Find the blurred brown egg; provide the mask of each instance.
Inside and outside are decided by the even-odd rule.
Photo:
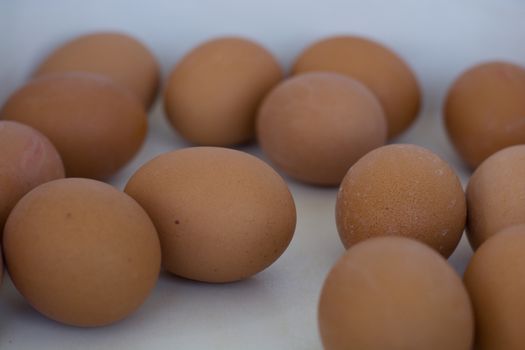
[[[399,145],[384,146],[369,153],[360,159],[348,172],[341,184],[336,203],[336,222],[340,237],[346,249],[359,241],[373,237],[385,235],[399,235],[419,240],[429,245],[446,257],[451,255],[459,242],[465,226],[466,214],[466,200],[461,184],[457,176],[448,164],[435,154],[425,148],[414,145]]]
[[[256,43],[242,38],[225,37],[208,41],[189,52],[174,68],[168,80],[164,96],[164,104],[168,119],[174,127],[182,136],[193,144],[215,146],[229,146],[246,142],[252,139],[254,134],[256,112],[260,102],[267,92],[282,79],[283,74],[279,65],[271,53]]]
[[[0,121],[0,238],[2,237],[2,233],[5,222],[11,210],[22,196],[35,187],[45,182],[64,177],[64,167],[61,159],[56,149],[46,137],[36,130],[28,126],[19,123],[8,121]]]
[[[295,229],[296,215],[294,202],[286,184],[274,170],[262,161],[246,153],[229,149],[210,147],[194,147],[163,154],[143,165],[131,178],[124,190],[141,204],[156,225],[161,240],[163,265],[170,272],[186,278],[208,282],[230,282],[246,278],[261,271],[273,263],[285,250],[292,238]]]
[[[499,231],[507,227],[519,224],[525,224],[525,144],[506,148],[497,152],[485,160],[476,170],[471,177],[466,191],[468,212],[467,233],[471,246],[475,249],[490,237]]]
[[[58,180],[46,183],[29,192],[14,208],[6,223],[4,237],[4,251],[9,273],[15,286],[34,308],[51,319],[70,325],[83,326],[100,326],[115,322],[129,315],[142,304],[154,286],[158,277],[161,261],[159,240],[154,225],[141,207],[129,196],[106,184],[94,180],[74,178]]]
[[[325,350],[345,350],[349,349],[370,350],[398,349],[409,350],[470,350],[473,342],[474,325],[471,305],[466,291],[459,277],[441,256],[427,246],[416,241],[401,237],[379,237],[362,242],[350,248],[333,267],[325,281],[319,303],[318,317],[321,337]]]
[[[51,75],[31,81],[12,94],[0,112],[0,118],[20,122],[34,127],[49,138],[61,155],[68,177],[87,177],[101,179],[107,178],[116,172],[132,158],[142,145],[147,129],[147,118],[143,108],[129,93],[103,76],[84,73],[66,73],[64,74]]]
[[[494,153],[508,146],[525,143],[525,68],[505,62],[489,62],[472,67],[461,75],[453,84],[449,90],[444,107],[445,123],[448,134],[457,151],[463,159],[474,170],[481,162]]]
[[[337,36],[324,39],[315,43],[302,52],[296,60],[293,67],[293,75],[311,71],[330,71],[347,75],[360,81],[374,93],[382,104],[386,116],[388,127],[388,137],[391,138],[398,135],[408,128],[416,118],[420,108],[420,89],[414,73],[406,63],[396,54],[388,48],[372,40],[353,36]]]
[[[263,150],[273,162],[291,176],[302,181],[322,185],[338,185],[350,167],[362,156],[373,149],[383,145],[386,141],[387,126],[385,117],[379,101],[364,85],[353,79],[334,73],[315,72],[296,76],[281,83],[268,94],[260,109],[257,121],[257,136]]]
[[[146,108],[150,107],[156,96],[160,79],[159,69],[156,59],[148,49],[136,39],[126,34],[113,32],[101,32],[84,35],[76,38],[55,49],[38,67],[34,74],[36,78],[50,73],[81,72],[96,73],[107,77],[131,91]]]
[[[523,297],[525,293],[525,225],[509,227],[499,232],[481,245],[472,258],[464,275],[464,281],[468,290],[474,308],[476,328],[476,350],[482,350],[520,350],[525,349],[525,334],[523,330],[523,321],[525,317],[525,302]]]

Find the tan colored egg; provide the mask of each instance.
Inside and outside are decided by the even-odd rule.
[[[331,270],[324,283],[319,303],[318,318],[321,337],[325,350],[345,350],[349,349],[370,350],[399,349],[408,350],[470,350],[472,346],[474,327],[472,308],[466,291],[459,277],[441,256],[425,245],[413,240],[401,237],[379,237],[362,242],[350,248],[339,260]]]
[[[462,74],[453,84],[449,90],[444,107],[445,123],[448,134],[457,151],[463,159],[474,170],[481,162],[494,153],[508,146],[525,143],[525,68],[513,64],[504,62],[489,62],[472,67]]]
[[[525,348],[525,334],[523,330],[523,321],[525,317],[525,303],[523,297],[525,293],[525,242],[525,224],[506,228],[483,243],[475,253],[468,266],[464,276],[464,281],[468,290],[474,308],[476,327],[476,349],[481,350],[491,349],[506,350],[520,350]]]
[[[73,178],[53,181],[40,186],[30,192],[16,205],[6,223],[4,237],[4,252],[10,276],[19,291],[35,309],[50,318],[66,324],[80,326],[100,326],[115,322],[129,315],[141,305],[154,287],[159,274],[161,258],[159,241],[154,225],[141,207],[129,196],[106,184],[94,180]]]
[[[283,74],[279,65],[271,53],[253,41],[241,38],[226,37],[212,40],[198,46],[185,56],[174,68],[168,80],[164,96],[164,104],[168,119],[174,127],[182,136],[193,144],[215,146],[229,146],[246,142],[252,139],[254,135],[256,113],[260,102],[267,92],[282,79]]]
[[[20,122],[31,126],[46,135],[58,150],[62,158],[68,177],[87,177],[101,179],[111,176],[129,161],[141,147],[147,130],[147,117],[141,105],[124,90],[105,77],[84,73],[70,73],[44,77],[31,81],[10,96],[0,113],[0,118]]]
[[[448,164],[435,154],[425,148],[414,145],[399,145],[383,146],[362,157],[348,172],[341,184],[336,203],[336,222],[340,237],[346,249],[359,241],[374,237],[388,235],[399,235],[419,240],[429,245],[446,257],[451,255],[459,242],[465,226],[466,214],[466,200],[461,184],[457,176]]]
[[[8,121],[0,121],[0,238],[6,220],[11,210],[22,196],[38,185],[53,180],[64,177],[64,167],[61,159],[56,149],[46,137],[36,130],[28,126],[19,123]]]
[[[382,45],[369,39],[352,36],[337,36],[320,40],[303,51],[296,60],[293,66],[293,75],[313,71],[331,71],[347,75],[358,80],[368,87],[378,98],[384,109],[388,125],[388,137],[391,138],[398,135],[408,128],[416,118],[420,108],[420,89],[414,73],[406,63],[396,53]]]
[[[466,191],[468,212],[467,235],[474,250],[486,240],[504,228],[519,224],[525,224],[525,144],[506,148],[497,152],[485,160],[476,170],[471,177]]]
[[[338,185],[350,167],[362,156],[373,149],[383,145],[386,141],[387,125],[381,105],[375,96],[361,83],[345,76],[333,73],[315,72],[295,76],[283,82],[273,89],[265,99],[259,111],[257,122],[257,136],[263,150],[275,164],[291,176],[302,181],[322,185]]]
[[[209,282],[230,282],[246,278],[261,271],[273,263],[285,250],[293,236],[296,220],[295,204],[286,184],[272,168],[254,156],[235,150],[211,147],[196,147],[171,152],[161,155],[142,166],[128,182],[125,191],[141,204],[148,213],[157,227],[161,242],[164,267],[170,272],[186,278]]]
[[[34,74],[36,78],[50,73],[79,72],[85,72],[103,75],[131,91],[146,108],[150,107],[156,96],[160,79],[158,63],[148,48],[136,39],[126,34],[114,32],[101,32],[84,35],[74,39],[55,49],[38,67]]]

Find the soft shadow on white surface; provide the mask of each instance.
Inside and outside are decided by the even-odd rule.
[[[394,142],[414,143],[430,148],[452,164],[465,186],[469,175],[446,138],[442,123],[441,106],[448,86],[461,71],[482,60],[501,58],[524,64],[525,3],[520,0],[453,0],[433,1],[429,0],[371,1],[345,0],[313,1],[296,0],[236,1],[210,1],[133,0],[127,1],[3,0],[0,6],[0,104],[30,75],[37,63],[57,45],[79,34],[95,30],[115,29],[127,32],[143,40],[158,57],[164,78],[177,60],[191,48],[204,40],[224,34],[244,35],[259,41],[273,52],[286,69],[300,51],[314,40],[332,34],[351,33],[372,37],[397,51],[415,70],[423,90],[424,99],[420,117],[411,129]],[[335,226],[334,213],[336,189],[310,187],[287,179],[297,204],[298,220],[296,234],[285,254],[270,268],[248,280],[232,284],[216,285],[192,282],[163,274],[148,301],[130,318],[109,327],[92,329],[68,327],[46,319],[31,309],[6,278],[0,289],[0,349],[190,349],[307,349],[320,349],[316,316],[317,300],[325,275],[343,251]],[[150,128],[145,145],[133,161],[109,181],[120,189],[139,166],[160,153],[187,146],[165,121],[160,99],[150,113]],[[462,273],[472,253],[464,237],[450,261],[458,272]],[[239,147],[262,157],[256,144]]]

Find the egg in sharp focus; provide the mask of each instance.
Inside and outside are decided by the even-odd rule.
[[[465,195],[458,177],[448,163],[432,152],[420,146],[396,144],[381,147],[369,152],[350,168],[341,184],[336,203],[336,223],[340,238],[346,248],[369,238],[386,235],[397,235],[419,240],[431,246],[445,257],[449,257],[457,246],[464,231],[467,211]]]
[[[267,268],[284,252],[291,240],[295,229],[296,219],[295,204],[286,184],[272,168],[258,158],[243,152],[219,147],[193,147],[162,154],[139,168],[126,185],[125,191],[144,207],[157,227],[162,247],[163,265],[167,271],[185,278],[208,282],[231,282],[247,278]]]

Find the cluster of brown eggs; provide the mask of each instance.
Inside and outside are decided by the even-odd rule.
[[[244,279],[268,267],[282,254],[292,239],[296,222],[295,204],[284,180],[268,165],[251,155],[227,148],[256,138],[271,162],[291,177],[315,185],[340,186],[335,209],[338,232],[347,251],[326,278],[319,305],[319,326],[326,349],[470,349],[475,334],[478,347],[518,349],[525,345],[520,325],[525,315],[521,294],[525,291],[525,261],[523,257],[525,225],[525,146],[512,146],[525,142],[525,69],[502,61],[483,64],[466,71],[451,87],[445,105],[445,119],[450,138],[467,164],[476,169],[465,193],[453,169],[433,152],[415,145],[384,145],[409,127],[419,113],[421,92],[414,74],[404,61],[389,49],[371,40],[349,36],[327,38],[307,48],[296,60],[290,78],[284,79],[282,69],[270,53],[258,44],[242,38],[219,38],[192,49],[174,68],[164,90],[165,113],[175,129],[195,146],[166,153],[147,162],[130,178],[123,193],[101,181],[113,175],[137,153],[146,137],[148,110],[156,96],[160,79],[156,60],[142,44],[122,33],[99,33],[80,37],[55,50],[36,70],[32,80],[13,93],[0,111],[0,224],[3,229],[3,249],[8,270],[15,286],[34,308],[56,321],[79,326],[105,325],[123,318],[140,306],[154,286],[161,266],[178,276],[205,282],[229,282]],[[466,226],[475,253],[462,282],[446,261],[456,247]]]

